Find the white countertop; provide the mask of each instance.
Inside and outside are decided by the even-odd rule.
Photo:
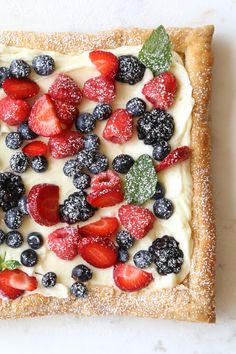
[[[236,0],[166,1],[160,0],[79,0],[23,0],[0,0],[0,30],[69,31],[94,31],[122,26],[154,27],[160,24],[176,26],[197,26],[211,23],[215,24],[214,50],[215,60],[212,106],[213,158],[213,175],[218,238],[217,261],[217,321],[216,325],[197,324],[149,319],[106,317],[108,318],[75,318],[67,316],[59,317],[0,322],[0,344],[1,352],[6,354],[17,353],[47,353],[114,354],[122,353],[147,354],[157,353],[206,354],[230,354],[236,352],[236,189],[236,145],[235,141],[236,131],[236,46],[235,42],[236,24]]]

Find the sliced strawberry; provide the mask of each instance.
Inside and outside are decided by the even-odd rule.
[[[7,78],[9,79],[5,79],[2,85],[2,87],[7,95],[11,97],[11,98],[20,99],[29,98],[34,96],[38,94],[40,89],[37,83],[29,79],[28,79],[27,79]]]
[[[28,209],[31,216],[38,224],[46,226],[51,226],[57,224],[59,221],[59,215],[58,211],[59,205],[59,187],[56,185],[43,183],[43,184],[34,185],[30,190],[28,196],[27,200],[28,204]]]
[[[152,228],[155,220],[155,217],[153,213],[148,209],[136,205],[132,205],[130,204],[128,205],[122,205],[119,209],[118,213],[121,223],[127,231],[129,231],[136,239],[140,239],[144,237]]]
[[[75,119],[79,112],[77,108],[72,104],[66,102],[60,101],[54,101],[55,106],[58,117],[62,123],[69,127],[71,127],[72,126]]]
[[[25,292],[22,290],[13,288],[7,285],[6,284],[4,277],[4,273],[2,277],[2,273],[4,272],[6,271],[4,271],[0,273],[0,294],[8,298],[9,299],[15,299],[23,294]]]
[[[100,268],[107,268],[112,266],[116,263],[117,259],[117,248],[113,242],[109,239],[104,237],[83,237],[79,242],[78,247],[78,251],[81,257],[87,262],[95,267]]]
[[[133,130],[133,121],[132,117],[128,112],[127,110],[123,109],[118,109],[114,111],[114,112],[108,120],[105,127],[103,131],[103,138],[114,143],[118,144],[122,144],[128,141],[132,138]]]
[[[56,112],[54,104],[49,95],[45,94],[38,99],[34,104],[32,108],[28,123],[30,128],[37,134],[41,136],[48,137],[54,136],[60,134],[63,130]]]
[[[114,266],[113,275],[114,281],[117,287],[123,291],[131,292],[140,290],[144,288],[149,285],[149,283],[153,280],[153,276],[152,274],[128,264],[122,263],[120,263]]]
[[[84,83],[83,91],[83,95],[88,99],[94,101],[104,103],[111,103],[115,98],[115,88],[114,81],[108,78],[101,76],[93,78],[92,78],[88,80]]]
[[[102,217],[102,218],[95,222],[86,225],[78,229],[81,235],[81,236],[88,237],[94,236],[105,237],[111,237],[115,235],[119,227],[119,225],[118,221],[116,217]]]
[[[152,103],[155,107],[164,110],[168,109],[173,103],[177,90],[177,82],[175,76],[170,72],[165,72],[155,77],[145,84],[142,90],[143,95],[145,96],[148,101]]]
[[[48,91],[49,95],[55,100],[57,100],[69,103],[74,105],[78,105],[82,98],[82,93],[76,81],[69,76],[65,74],[59,74],[58,76],[51,86]]]
[[[107,171],[99,173],[99,174],[93,176],[91,182],[91,187],[92,191],[100,191],[106,189],[110,189],[117,190],[121,189],[122,185],[122,183],[118,173],[115,172],[111,170],[107,170]]]
[[[92,62],[96,67],[99,72],[104,76],[107,76],[111,78],[114,78],[118,69],[118,60],[116,56],[113,53],[105,51],[99,50],[95,50],[89,53],[89,57]]]
[[[57,229],[50,234],[49,233],[48,239],[48,243],[49,249],[53,251],[59,258],[66,260],[71,260],[77,256],[78,252],[78,244],[80,237],[78,230],[79,229],[69,226]]]
[[[54,158],[59,159],[75,155],[76,154],[83,148],[83,136],[80,132],[76,131],[66,131],[61,134],[55,137],[51,137],[49,140],[48,145],[49,151]]]
[[[124,195],[120,190],[106,189],[105,190],[97,191],[91,193],[87,196],[87,200],[89,204],[96,208],[101,208],[115,205],[122,202],[124,199]]]
[[[19,99],[13,99],[9,97],[4,97],[4,98],[0,100],[0,120],[11,126],[18,125],[19,125],[26,120],[30,113],[30,106],[26,101]]]
[[[187,146],[184,146],[177,148],[170,153],[155,167],[157,173],[165,169],[176,165],[177,164],[186,160],[190,157],[191,151],[189,147]]]
[[[40,141],[32,141],[23,147],[22,151],[27,155],[31,157],[38,156],[46,155],[48,150],[47,146],[44,142]]]
[[[24,291],[32,291],[36,289],[37,287],[37,280],[34,276],[30,276],[26,273],[19,269],[11,270],[7,269],[1,272],[0,273],[0,291],[4,295],[11,299],[14,299],[18,297],[24,293]]]

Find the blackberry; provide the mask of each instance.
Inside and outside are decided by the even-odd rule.
[[[78,173],[74,175],[73,179],[73,183],[75,187],[75,188],[83,190],[89,188],[91,180],[90,176],[85,173],[79,172]]]
[[[160,198],[162,199],[158,199],[154,202],[153,209],[154,213],[158,218],[163,219],[168,219],[172,216],[174,209],[173,203],[169,199],[165,198]]]
[[[35,250],[36,250],[42,247],[43,243],[43,238],[41,234],[37,232],[32,232],[28,234],[27,238],[27,242],[30,247]]]
[[[161,275],[166,275],[172,273],[179,273],[181,269],[183,262],[183,256],[184,258],[183,251],[179,248],[179,244],[174,237],[169,236],[165,235],[165,236],[156,239],[149,248],[149,252],[154,256],[154,262],[157,267],[157,272]]]
[[[134,238],[128,231],[122,230],[118,232],[116,236],[116,241],[118,245],[122,248],[127,250],[128,249],[132,247],[134,243]]]
[[[111,116],[112,112],[112,109],[110,105],[109,104],[101,103],[94,108],[93,113],[93,117],[97,120],[103,120],[107,119]]]
[[[158,182],[157,181],[156,190],[153,196],[152,195],[152,199],[156,199],[154,200],[160,199],[164,197],[165,191],[164,187]]]
[[[63,171],[66,176],[71,177],[75,175],[76,173],[80,172],[81,167],[77,160],[76,160],[70,159],[72,160],[69,160],[64,164]]]
[[[54,60],[51,56],[47,55],[41,55],[34,57],[32,61],[32,66],[35,71],[38,75],[45,76],[49,75],[53,73],[55,69],[55,64]]]
[[[120,173],[128,173],[129,170],[133,165],[135,161],[134,160],[130,155],[125,154],[121,154],[117,156],[116,156],[113,161],[112,164],[113,169],[117,172]]]
[[[13,172],[18,173],[22,173],[26,171],[30,164],[30,161],[27,155],[26,156],[23,152],[19,152],[15,154],[10,158],[10,167]]]
[[[8,148],[11,149],[18,149],[22,146],[23,142],[23,140],[20,134],[21,133],[16,132],[12,132],[8,134],[7,134],[5,139],[5,143]]]
[[[0,230],[0,245],[4,243],[6,238],[6,235],[4,231],[2,230]]]
[[[94,151],[98,150],[100,145],[100,141],[99,137],[95,134],[89,134],[84,137],[84,149],[87,151]]]
[[[19,200],[23,194],[25,190],[21,177],[12,173],[8,172],[4,173],[0,173],[0,206],[2,207],[3,211],[6,211],[13,208],[17,206]]]
[[[27,198],[28,197],[24,196],[20,198],[17,205],[18,210],[23,214],[21,215],[29,215],[27,204]]]
[[[6,243],[9,247],[14,248],[19,248],[23,243],[23,237],[20,232],[16,231],[11,231],[7,233],[6,238]]]
[[[22,222],[22,215],[18,208],[13,208],[9,210],[5,213],[4,221],[7,227],[10,229],[16,230],[17,229],[21,226]]]
[[[98,174],[98,173],[106,171],[108,167],[108,161],[107,157],[103,154],[99,153],[96,153],[93,158],[93,161],[91,165],[87,167],[92,174]]]
[[[139,250],[133,257],[133,259],[135,266],[142,269],[150,266],[152,262],[152,255],[149,251],[145,250]]]
[[[22,265],[23,265],[27,267],[32,267],[36,265],[38,261],[38,256],[36,252],[32,249],[26,249],[28,250],[24,250],[21,254],[21,261]]]
[[[172,136],[174,132],[174,122],[173,118],[170,114],[165,111],[158,109],[154,109],[153,111],[144,113],[143,116],[138,119],[137,129],[138,133],[138,138],[145,141],[143,142],[148,145],[154,145],[158,142],[162,140],[169,141]]]
[[[10,78],[11,74],[10,75],[10,70],[6,67],[0,67],[0,89],[2,86],[2,84],[5,79]]]
[[[31,73],[31,69],[29,64],[23,60],[21,59],[16,59],[12,61],[10,65],[10,73],[12,77],[19,78],[24,78],[29,77],[30,73]]]
[[[54,287],[56,284],[57,279],[57,275],[53,272],[48,272],[44,274],[41,281],[42,285],[47,288],[50,287]]]
[[[17,130],[20,134],[23,139],[28,140],[32,140],[38,137],[38,135],[31,130],[28,125],[28,122],[26,121],[22,123],[21,123],[18,128]]]
[[[120,82],[127,83],[131,85],[133,85],[141,81],[144,75],[145,71],[146,68],[144,64],[140,62],[138,58],[131,55],[123,55],[118,58],[118,70],[115,79]]]
[[[86,286],[82,283],[78,282],[74,282],[76,283],[72,284],[71,288],[71,292],[74,297],[78,298],[82,298],[87,297],[88,292]]]
[[[46,171],[48,166],[48,162],[46,158],[43,156],[36,156],[32,158],[31,162],[31,166],[34,171],[38,173],[41,173]]]
[[[126,107],[127,111],[133,116],[140,116],[144,114],[146,109],[146,102],[141,99],[137,97],[133,98],[127,102]]]
[[[71,275],[74,280],[78,281],[85,282],[91,279],[92,277],[92,271],[86,266],[82,264],[75,266],[72,271],[72,273]]]
[[[94,151],[89,151],[83,150],[79,152],[76,158],[76,160],[82,169],[83,168],[87,168],[92,165],[94,159],[95,153]]]
[[[76,129],[82,133],[84,133],[86,134],[91,132],[95,127],[95,121],[96,121],[92,114],[88,113],[82,113],[77,117],[75,121],[75,125]]]
[[[126,263],[129,259],[129,255],[127,250],[121,247],[119,247],[118,250],[118,262]]]
[[[161,161],[170,153],[171,147],[167,141],[163,140],[162,140],[158,142],[153,146],[153,154],[152,154],[154,159],[158,161]]]

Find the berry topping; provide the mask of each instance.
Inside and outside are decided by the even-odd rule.
[[[102,217],[102,218],[95,222],[86,225],[81,227],[79,230],[81,236],[88,237],[97,237],[95,236],[102,237],[111,237],[115,235],[119,226],[118,221],[116,217]]]
[[[65,227],[61,228],[55,230],[51,233],[48,236],[48,245],[49,249],[55,253],[59,258],[66,260],[71,260],[75,258],[77,256],[78,252],[77,247],[80,236],[77,228],[74,228],[70,226]]]
[[[84,96],[88,99],[94,101],[104,103],[111,103],[115,98],[115,86],[113,81],[105,77],[101,76],[93,78],[92,78],[88,80],[84,83],[83,92]]]
[[[22,123],[21,123],[18,128],[18,131],[23,139],[28,140],[32,140],[38,137],[38,135],[31,130],[28,125],[28,122],[26,121]]]
[[[33,141],[24,146],[22,150],[25,155],[32,157],[37,156],[46,155],[48,151],[48,147],[47,146],[44,142],[40,141]]]
[[[89,171],[93,174],[98,174],[107,170],[108,166],[108,161],[107,157],[103,154],[99,153],[96,153],[93,157],[92,162],[93,163],[88,166]]]
[[[25,121],[29,115],[30,111],[30,106],[26,101],[19,99],[13,99],[9,97],[5,97],[0,100],[0,120],[1,120],[5,123],[11,126],[18,125]]]
[[[94,151],[98,150],[100,145],[100,141],[99,137],[95,134],[89,134],[84,137],[84,149],[87,151]]]
[[[120,190],[106,189],[104,190],[92,192],[87,196],[87,200],[93,207],[98,208],[102,208],[112,206],[120,203],[124,200],[124,196],[122,192]]]
[[[8,96],[12,98],[19,99],[29,98],[34,96],[38,94],[40,89],[37,83],[29,79],[24,79],[8,78],[3,82],[2,87],[6,94]]]
[[[123,174],[128,173],[129,170],[133,165],[135,161],[134,160],[130,155],[125,154],[121,154],[117,156],[116,156],[113,161],[112,164],[113,169],[117,172]]]
[[[98,174],[93,177],[92,176],[91,187],[92,191],[101,191],[105,189],[110,189],[117,190],[121,189],[122,185],[121,179],[117,173],[111,170],[106,170],[108,171],[104,172]]]
[[[134,243],[134,238],[128,231],[122,230],[118,232],[116,236],[116,241],[119,246],[124,249],[128,249],[132,247]]]
[[[115,78],[118,81],[132,85],[136,84],[137,83],[142,80],[146,69],[145,65],[140,62],[138,58],[131,55],[123,55],[118,58],[119,67],[118,65],[118,71]]]
[[[48,145],[49,150],[51,154],[54,158],[59,159],[72,156],[78,153],[83,147],[83,137],[81,133],[80,132],[72,131],[65,131],[65,132],[55,137],[51,137],[49,140]]]
[[[110,105],[109,104],[101,103],[96,106],[93,111],[93,115],[96,120],[103,120],[107,119],[111,116],[112,112],[112,109]]]
[[[54,72],[55,68],[55,64],[54,60],[51,56],[47,55],[41,55],[34,57],[32,61],[32,66],[35,71],[38,75],[46,76],[51,74]]]
[[[96,67],[96,69],[102,74],[100,75],[111,77],[109,78],[114,78],[118,69],[118,60],[116,56],[113,53],[105,51],[99,50],[94,50],[89,53],[89,57],[92,62]]]
[[[0,230],[0,245],[4,243],[6,238],[6,235],[4,231],[2,230]]]
[[[21,59],[16,59],[12,61],[10,65],[10,73],[12,77],[19,78],[25,78],[29,77],[30,73],[31,73],[31,69],[29,64],[23,60]]]
[[[159,172],[165,169],[176,165],[177,164],[186,160],[190,157],[191,151],[189,147],[187,146],[184,146],[177,148],[170,153],[165,158],[160,164],[156,166],[156,172]]]
[[[17,229],[21,226],[22,222],[22,215],[18,208],[12,208],[6,212],[4,217],[4,221],[7,227],[10,229],[16,230]]]
[[[6,80],[4,79],[10,78],[11,74],[10,75],[10,70],[6,67],[0,67],[0,88],[2,87],[2,83]]]
[[[171,148],[168,142],[164,140],[162,140],[158,142],[153,146],[153,154],[152,154],[154,159],[158,161],[160,161],[164,159],[170,152]]]
[[[163,185],[162,185],[158,182],[157,181],[156,190],[153,196],[152,195],[152,199],[156,199],[155,200],[163,198],[165,193],[165,189],[164,189]]]
[[[66,102],[60,101],[54,101],[56,111],[57,115],[61,122],[62,123],[66,125],[66,127],[70,128],[72,126],[75,119],[78,113],[78,109],[72,104]]]
[[[34,185],[29,192],[28,197],[28,209],[31,216],[38,224],[46,226],[51,226],[57,224],[59,221],[58,207],[59,197],[59,187],[55,185],[43,183],[43,184]]]
[[[23,152],[19,152],[15,154],[10,158],[10,167],[13,172],[17,173],[21,173],[25,172],[30,165],[30,161],[27,155],[26,156]]]
[[[36,265],[38,261],[38,256],[34,249],[25,249],[21,254],[21,261],[22,265],[26,266],[27,267],[32,267]]]
[[[75,188],[80,189],[85,189],[89,188],[91,180],[90,176],[85,173],[81,172],[76,173],[73,178],[73,183],[75,187]]]
[[[14,248],[19,248],[23,243],[23,237],[20,232],[16,231],[11,231],[7,233],[6,238],[6,243],[9,247]]]
[[[80,168],[87,168],[93,164],[94,158],[96,154],[94,151],[89,150],[84,150],[79,152],[76,158],[77,163],[80,165]]]
[[[70,159],[72,160],[69,160],[64,164],[63,171],[66,176],[71,177],[80,172],[81,167],[77,160],[76,160]]]
[[[88,134],[89,133],[95,128],[95,119],[92,114],[88,113],[82,113],[76,118],[75,125],[76,129],[82,133]]]
[[[129,255],[127,250],[123,248],[119,247],[118,250],[118,257],[117,261],[123,263],[127,262],[129,259]]]
[[[28,214],[27,200],[26,196],[24,196],[19,199],[17,207],[22,214],[23,215],[28,215],[29,213]]]
[[[131,292],[140,290],[144,288],[149,285],[149,284],[153,279],[153,278],[152,274],[137,268],[133,266],[128,264],[121,263],[114,266],[113,275],[114,281],[117,287],[122,290],[125,291]]]
[[[155,220],[155,218],[153,214],[150,210],[134,205],[122,205],[119,209],[118,213],[121,223],[124,227],[124,228],[128,230],[135,239],[140,239],[144,237],[152,228]]]
[[[32,232],[28,234],[27,238],[27,242],[30,247],[35,250],[36,250],[42,247],[43,243],[43,238],[41,234],[37,232]]]
[[[86,266],[82,264],[75,266],[72,271],[72,273],[71,275],[74,280],[78,281],[85,282],[91,279],[92,277],[92,271]]]
[[[65,74],[59,74],[55,81],[53,83],[50,87],[48,91],[49,95],[55,100],[57,100],[69,103],[74,105],[78,105],[82,98],[82,93],[77,83],[72,78]]]
[[[11,149],[18,149],[22,146],[23,142],[23,140],[21,136],[18,132],[12,132],[8,134],[7,135],[5,139],[6,146]]]
[[[72,284],[71,289],[71,293],[74,297],[79,298],[83,298],[87,297],[88,292],[86,286],[82,283],[78,282],[74,282],[76,283]]]
[[[104,129],[103,134],[103,138],[114,143],[118,144],[122,144],[128,141],[132,138],[133,128],[133,120],[130,114],[124,109],[118,109],[114,111],[114,112],[108,120]]]
[[[23,294],[24,291],[32,291],[36,289],[37,287],[37,281],[35,277],[34,276],[30,276],[24,272],[18,269],[11,270],[5,269],[4,271],[0,272],[0,291],[2,294],[10,299],[14,299],[18,297]]]
[[[142,90],[143,95],[147,98],[146,99],[154,105],[154,107],[164,110],[168,109],[173,103],[176,95],[177,89],[177,82],[175,76],[170,72],[165,72],[155,77],[145,84]]]
[[[48,166],[48,162],[46,158],[43,156],[36,156],[32,158],[31,162],[31,166],[34,171],[38,173],[41,173],[46,171]]]
[[[126,107],[127,111],[133,116],[140,116],[144,114],[146,109],[146,102],[141,99],[137,97],[133,98],[127,102]]]
[[[21,177],[12,173],[8,172],[4,173],[0,173],[0,206],[2,207],[3,211],[6,211],[12,208],[17,206],[19,200],[23,194],[25,190],[24,187]]]
[[[78,246],[78,251],[81,257],[88,263],[98,268],[108,268],[112,266],[116,263],[117,259],[117,249],[115,245],[109,238],[101,237],[84,237],[79,241]]]
[[[50,287],[54,287],[56,284],[57,279],[57,275],[53,272],[48,272],[44,274],[41,281],[42,285],[47,288]]]
[[[172,216],[174,209],[173,203],[169,199],[165,198],[160,198],[162,199],[157,199],[154,204],[153,207],[154,214],[159,218],[162,219],[168,219]]]
[[[143,250],[141,250],[136,253],[135,254],[133,258],[134,263],[136,267],[141,268],[146,268],[150,266],[152,262],[152,255],[149,251]]]

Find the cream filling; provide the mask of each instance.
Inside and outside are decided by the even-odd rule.
[[[171,288],[182,282],[189,272],[192,252],[191,223],[192,185],[189,160],[160,173],[158,177],[165,187],[166,191],[166,197],[173,201],[175,208],[173,215],[169,220],[156,220],[153,229],[142,239],[136,242],[129,252],[131,265],[133,256],[139,249],[147,249],[154,239],[166,235],[174,236],[184,254],[184,261],[180,273],[160,276],[153,265],[146,270],[153,273],[154,281],[145,289]],[[53,288],[46,289],[41,284],[41,276],[36,274],[40,285],[35,292],[48,296],[67,297],[69,293],[69,288],[73,282],[71,275],[72,268],[78,264],[86,262],[78,256],[71,261],[63,261],[47,248],[47,235],[54,230],[66,224],[59,224],[52,227],[39,226],[31,217],[25,217],[22,226],[19,231],[23,234],[25,241],[29,232],[36,231],[40,232],[45,238],[44,246],[38,250],[39,262],[35,267],[29,268],[21,266],[23,270],[29,274],[42,273],[52,271],[56,273],[58,277],[57,285]],[[173,116],[175,121],[175,132],[170,142],[172,149],[184,145],[190,145],[191,115],[193,105],[192,90],[188,75],[181,59],[177,54],[173,53],[174,60],[171,69],[178,81],[178,92],[175,102],[169,111]],[[100,75],[88,58],[88,51],[78,55],[64,55],[53,52],[43,52],[50,54],[55,59],[56,67],[54,74],[48,77],[40,77],[32,71],[31,78],[40,84],[41,92],[46,92],[59,72],[67,73],[77,81],[81,87],[88,78]],[[57,160],[49,157],[49,168],[45,173],[37,174],[30,167],[22,176],[27,192],[35,184],[47,182],[60,185],[60,203],[69,195],[76,191],[70,178],[65,176],[62,171],[65,160]],[[111,162],[114,157],[121,153],[127,153],[135,158],[145,153],[152,155],[152,147],[144,144],[143,141],[138,140],[136,132],[130,141],[122,145],[114,144],[102,139],[102,132],[106,122],[98,122],[94,132],[101,137],[101,151],[106,154]],[[113,109],[124,108],[126,103],[130,98],[137,97],[145,98],[141,92],[143,85],[151,79],[153,75],[150,70],[146,69],[143,80],[132,86],[121,83],[116,83],[117,98],[112,105]],[[30,63],[35,56],[43,53],[38,50],[0,46],[0,66],[8,66],[13,59],[21,58]],[[91,285],[114,286],[112,272],[114,268],[98,269],[88,265],[93,271],[93,277],[87,284]],[[9,158],[16,152],[5,147],[5,135],[11,128],[1,122],[0,150],[1,148],[0,167],[1,171],[9,170]],[[6,258],[19,260],[21,252],[28,247],[26,240],[21,248],[15,249],[10,248],[4,245],[0,245],[0,254],[6,253]],[[93,217],[80,225],[83,225],[97,220],[102,216],[117,216],[119,205],[107,208],[99,209]],[[127,46],[111,50],[116,56],[128,54],[137,55],[141,46]],[[92,112],[97,103],[84,99],[79,107],[80,111]],[[0,228],[8,232],[4,223],[1,217]],[[152,210],[153,200],[144,205]],[[1,90],[0,97],[4,97],[4,92]],[[148,103],[148,108],[153,108]]]

